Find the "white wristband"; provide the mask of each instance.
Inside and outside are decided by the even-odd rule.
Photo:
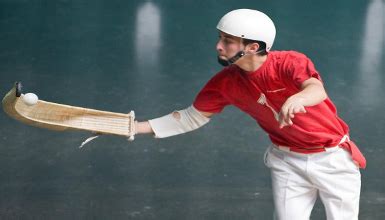
[[[155,138],[163,138],[176,135],[185,133],[196,129],[204,125],[211,120],[207,117],[203,116],[195,107],[191,106],[183,110],[176,111],[172,113],[162,117],[150,120],[148,120],[155,134]],[[179,113],[179,118],[174,115],[175,113]]]

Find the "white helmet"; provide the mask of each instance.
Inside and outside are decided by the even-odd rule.
[[[246,9],[238,9],[229,12],[221,18],[217,26],[217,29],[225,33],[238,37],[253,40],[261,41],[266,43],[266,51],[270,51],[274,41],[276,33],[276,30],[273,21],[265,14],[261,12],[256,10]]]

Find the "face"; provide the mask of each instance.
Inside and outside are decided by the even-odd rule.
[[[242,44],[240,38],[232,36],[222,32],[220,32],[219,35],[219,39],[216,45],[216,49],[218,54],[218,57],[222,59],[227,60],[232,57],[236,55],[239,51],[243,49]]]

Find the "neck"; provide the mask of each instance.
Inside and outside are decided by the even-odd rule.
[[[260,56],[256,55],[251,55],[249,56],[245,55],[245,56],[238,60],[235,64],[242,69],[247,72],[253,72],[259,69],[267,59],[267,55]]]

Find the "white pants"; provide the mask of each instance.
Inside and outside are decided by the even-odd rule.
[[[337,147],[331,148],[324,152],[309,154],[304,154],[288,151],[281,147],[271,146],[267,149],[265,156],[265,165],[271,169],[272,187],[274,200],[275,214],[274,212],[275,219],[282,220],[309,220],[312,209],[319,194],[326,211],[327,220],[358,220],[361,177],[359,169],[353,162],[349,153],[344,149]]]

